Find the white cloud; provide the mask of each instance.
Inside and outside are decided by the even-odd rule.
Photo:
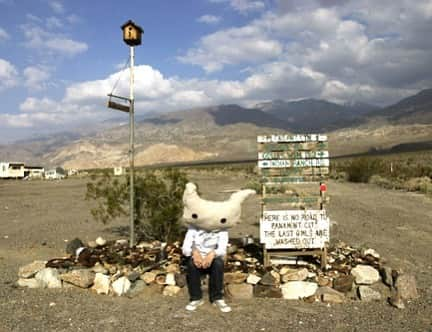
[[[107,94],[111,93],[114,86],[117,82],[116,88],[113,94],[122,96],[129,97],[129,69],[125,69],[111,75],[107,78],[102,80],[97,80],[73,84],[67,88],[64,101],[70,103],[105,103]],[[149,100],[162,98],[167,98],[173,91],[174,93],[171,80],[164,78],[162,74],[158,71],[149,66],[142,65],[135,67],[134,73],[135,79],[135,94],[137,98]]]
[[[59,37],[55,37],[45,42],[45,44],[48,48],[49,49],[57,52],[64,55],[73,56],[77,54],[85,52],[88,48],[87,44],[82,42],[75,41],[71,39]]]
[[[18,72],[14,65],[13,65],[9,62],[6,60],[0,58],[0,91],[13,86],[17,85],[18,81]]]
[[[234,28],[226,30],[222,30],[204,37],[200,41],[198,47],[188,51],[186,55],[177,58],[182,62],[202,66],[206,72],[214,72],[220,70],[226,65],[232,65],[242,63],[254,63],[274,58],[280,55],[283,50],[283,45],[278,41],[270,38],[262,31],[254,26],[247,26],[242,28]]]
[[[20,104],[20,110],[25,113],[53,113],[58,111],[59,109],[57,105],[59,104],[55,102],[55,101],[46,97],[40,99],[32,97],[28,97],[24,102]]]
[[[63,5],[60,1],[55,1],[53,0],[49,2],[49,5],[54,12],[58,14],[61,14],[65,12],[65,9]]]
[[[361,1],[347,0],[280,0],[278,10],[264,12],[260,18],[252,20],[243,26],[218,31],[201,38],[197,46],[186,51],[184,55],[177,57],[179,61],[200,66],[205,72],[214,72],[231,65],[247,66],[253,63],[255,70],[272,62],[289,65],[293,68],[306,68],[323,75],[324,81],[333,83],[321,86],[323,90],[315,96],[328,95],[329,86],[334,90],[338,89],[338,100],[346,91],[346,98],[352,98],[353,91],[358,93],[360,98],[370,98],[381,105],[397,100],[396,97],[432,85],[432,67],[429,62],[432,57],[432,39],[427,37],[432,34],[432,7],[429,0],[421,0],[414,2],[408,0],[384,1],[365,0]],[[350,88],[349,92],[340,85],[334,86],[334,82],[339,82]],[[381,100],[377,97],[379,90],[384,94]],[[369,89],[375,93],[364,92]],[[387,89],[394,89],[391,94]],[[296,83],[294,90],[298,88]]]
[[[43,20],[39,17],[35,15],[28,13],[26,14],[26,18],[29,22],[37,24],[42,24],[43,22]]]
[[[215,3],[221,3],[228,2],[231,7],[238,12],[242,14],[245,14],[252,11],[260,11],[264,9],[265,9],[265,5],[264,1],[252,0],[209,0],[210,2]]]
[[[208,24],[216,24],[220,22],[221,20],[222,19],[218,16],[210,15],[202,15],[204,16],[200,16],[197,20],[198,22]]]
[[[62,55],[71,57],[84,52],[88,50],[88,45],[83,42],[74,40],[62,32],[62,30],[65,26],[66,21],[53,16],[43,19],[37,16],[30,14],[26,14],[27,22],[21,26],[21,30],[23,31],[25,39],[24,45],[29,48],[34,49],[43,54]]]
[[[6,40],[10,38],[9,34],[2,28],[0,28],[0,42]]]
[[[74,14],[71,14],[67,16],[66,19],[68,23],[73,24],[79,23],[81,20],[82,19],[78,16]]]
[[[24,81],[25,86],[32,89],[39,90],[43,89],[47,86],[45,86],[46,82],[50,77],[50,71],[47,67],[41,66],[28,66],[30,67],[26,67],[23,71]]]
[[[263,10],[265,7],[265,5],[263,1],[245,0],[231,0],[230,3],[233,8],[241,13],[245,13],[251,11]]]
[[[48,17],[46,20],[46,25],[48,29],[55,29],[63,27],[63,24],[59,18],[55,17]]]
[[[26,40],[25,45],[30,48],[36,49],[42,52],[49,52],[54,54],[58,54],[68,56],[74,56],[80,53],[84,52],[88,49],[88,45],[86,43],[73,40],[61,34],[57,33],[51,32],[40,27],[35,25],[26,25],[22,27],[23,29]]]
[[[20,106],[20,113],[16,114],[0,114],[0,128],[24,128],[41,130],[62,130],[92,123],[103,120],[109,117],[108,113],[99,112],[92,106],[69,103],[65,103],[61,101],[57,101],[46,97],[42,98],[38,98],[28,97]]]

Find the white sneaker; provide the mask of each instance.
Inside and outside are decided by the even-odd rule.
[[[186,310],[190,311],[194,311],[196,310],[198,306],[202,305],[205,302],[202,299],[200,300],[195,300],[190,302],[185,308]]]
[[[222,299],[218,300],[215,300],[214,303],[220,310],[220,311],[225,313],[230,312],[232,310],[230,306],[226,304],[226,302]]]

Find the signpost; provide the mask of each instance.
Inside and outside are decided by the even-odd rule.
[[[129,161],[130,165],[129,169],[130,181],[130,240],[130,247],[133,247],[135,242],[134,227],[135,212],[134,205],[134,47],[141,45],[141,37],[144,30],[132,21],[130,20],[121,26],[123,33],[123,39],[126,44],[130,46],[130,91],[129,98],[117,96],[110,94],[108,95],[110,98],[108,102],[108,107],[125,112],[129,113]],[[115,102],[111,99],[116,98],[127,103],[126,105],[121,103]]]
[[[258,147],[258,168],[261,176],[262,192],[262,210],[260,224],[260,239],[264,246],[264,262],[267,267],[270,263],[271,257],[311,255],[320,255],[322,268],[326,266],[326,246],[329,241],[329,219],[323,207],[327,200],[327,187],[324,182],[328,177],[330,163],[329,159],[327,135],[312,134],[310,135],[269,135],[257,137]],[[271,209],[271,205],[277,205],[278,209]]]

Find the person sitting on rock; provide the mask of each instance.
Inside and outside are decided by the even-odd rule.
[[[190,299],[190,303],[186,306],[186,310],[193,311],[199,306],[203,304],[201,285],[201,277],[206,274],[209,274],[209,296],[210,302],[214,304],[223,312],[231,312],[231,307],[223,300],[224,272],[224,257],[226,253],[229,237],[227,229],[235,225],[240,221],[241,211],[241,203],[250,195],[255,194],[255,190],[242,190],[235,193],[226,201],[218,202],[208,201],[200,198],[198,194],[196,185],[192,183],[187,183],[183,198],[184,207],[183,216],[183,220],[189,226],[184,240],[182,249],[183,253],[187,258],[187,282]]]
[[[188,257],[187,262],[187,282],[190,298],[190,303],[186,306],[186,310],[193,311],[199,306],[204,303],[202,299],[201,278],[204,274],[209,274],[209,298],[210,302],[216,304],[222,312],[230,312],[231,308],[227,305],[223,299],[224,256],[226,255],[226,250],[228,243],[228,232],[224,231],[208,232],[204,230],[197,229],[190,227],[187,231],[183,245],[183,254]]]

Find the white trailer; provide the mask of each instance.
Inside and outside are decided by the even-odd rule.
[[[24,168],[24,163],[18,162],[0,162],[0,178],[6,179],[11,178],[16,179],[20,179],[24,178],[24,172],[25,166]]]

